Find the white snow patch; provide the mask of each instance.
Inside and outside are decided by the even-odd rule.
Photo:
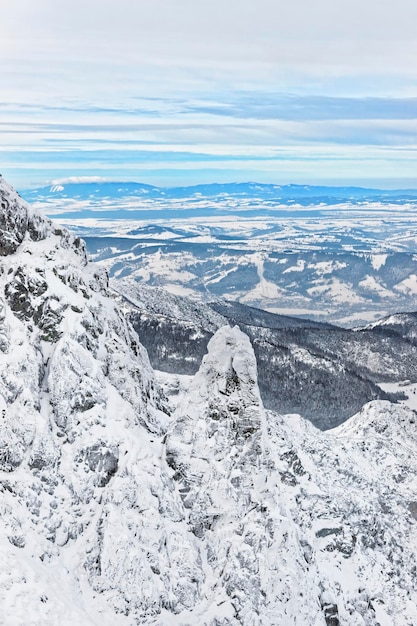
[[[417,294],[417,274],[410,274],[408,277],[393,287],[395,290],[405,294]]]
[[[371,263],[373,268],[377,271],[382,267],[384,266],[388,257],[388,254],[373,254],[371,257]]]

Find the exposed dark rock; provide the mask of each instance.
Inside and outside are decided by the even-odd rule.
[[[104,443],[98,443],[85,450],[85,460],[90,470],[96,473],[97,486],[104,487],[117,472],[118,466],[119,453],[116,446],[109,446]]]

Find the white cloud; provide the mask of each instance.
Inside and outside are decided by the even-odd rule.
[[[331,0],[280,2],[273,0],[211,0],[207,2],[191,0],[76,0],[15,0],[2,6],[0,47],[3,53],[49,65],[57,71],[60,65],[66,74],[108,69],[108,79],[118,84],[123,77],[112,76],[111,71],[118,68],[140,82],[142,69],[153,67],[197,70],[215,77],[238,69],[242,74],[234,80],[249,81],[286,78],[291,71],[319,76],[369,73],[414,75],[416,52],[415,25],[417,21],[417,3],[413,0],[399,0],[394,4],[385,0]]]
[[[50,181],[50,185],[60,185],[74,183],[96,183],[109,181],[109,178],[105,177],[97,176],[70,176],[72,177],[60,178]]]
[[[399,171],[411,172],[415,154],[404,149],[417,144],[417,114],[413,117],[413,103],[400,98],[417,96],[417,82],[415,78],[417,4],[415,0],[349,0],[296,0],[279,2],[275,0],[88,0],[15,0],[2,4],[0,19],[0,71],[2,79],[0,130],[0,145],[11,171],[38,169],[50,179],[77,171],[94,175],[131,168],[134,151],[165,152],[161,168],[179,168],[178,151],[223,156],[227,151],[231,160],[225,168],[253,168],[257,157],[259,174],[279,171],[276,162],[259,162],[282,151],[281,170],[300,177],[325,165],[305,163],[303,155],[329,151],[328,170],[343,175],[338,149],[346,155],[345,177],[362,168],[366,176],[396,176]],[[184,161],[184,167],[220,169],[224,164],[191,163]],[[274,100],[276,93],[306,95],[306,101],[288,99]],[[232,160],[235,155],[253,157],[253,163],[244,166]],[[367,153],[358,167],[355,163],[356,146]],[[156,169],[155,161],[145,166],[141,159],[136,169]],[[341,96],[362,97],[356,103],[342,102]],[[363,96],[387,96],[379,104]],[[383,155],[383,169],[372,146]],[[54,169],[54,154],[62,154]],[[327,103],[321,96],[334,97]],[[401,153],[388,150],[394,145]]]

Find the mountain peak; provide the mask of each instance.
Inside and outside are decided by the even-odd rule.
[[[194,382],[194,386],[198,391],[200,397],[205,393],[207,398],[212,398],[213,394],[231,397],[237,394],[245,399],[245,403],[260,407],[261,403],[257,382],[257,368],[256,359],[248,336],[241,331],[238,326],[222,326],[209,341],[207,354],[204,358],[200,371]]]
[[[40,242],[51,236],[59,237],[59,245],[63,248],[72,248],[85,266],[87,259],[85,244],[78,237],[74,237],[65,229],[57,227],[47,218],[43,216],[26,203],[16,191],[0,176],[0,256],[7,256],[14,253],[24,241],[31,242]]]
[[[252,437],[258,440],[262,429],[263,407],[258,388],[256,359],[249,338],[237,327],[224,326],[217,331],[208,343],[208,352],[204,358],[201,366],[193,381],[187,398],[177,409],[178,420],[168,439],[168,446],[177,449],[176,440],[181,449],[185,441],[192,441],[193,453],[205,455],[208,449],[212,449],[214,455],[227,458],[232,447],[236,446],[240,447]]]

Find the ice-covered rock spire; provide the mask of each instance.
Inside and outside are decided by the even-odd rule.
[[[209,343],[208,352],[192,384],[189,395],[177,409],[175,425],[167,437],[167,461],[173,468],[183,502],[188,512],[188,521],[195,535],[203,541],[202,548],[207,562],[206,591],[208,598],[216,590],[218,604],[228,606],[233,620],[219,623],[255,623],[261,609],[263,591],[257,553],[260,543],[268,542],[264,520],[260,514],[263,485],[258,484],[259,470],[263,463],[263,447],[264,413],[257,384],[256,361],[249,339],[238,328],[225,326],[217,331]]]
[[[262,433],[265,427],[264,414],[257,383],[256,360],[248,337],[236,327],[232,328],[225,326],[218,331],[209,342],[208,352],[185,400],[177,409],[177,420],[167,439],[167,460],[176,471],[185,504],[191,511],[191,517],[195,522],[198,535],[209,522],[206,518],[206,512],[211,510],[211,517],[235,508],[238,503],[250,505],[255,470],[262,462]]]

